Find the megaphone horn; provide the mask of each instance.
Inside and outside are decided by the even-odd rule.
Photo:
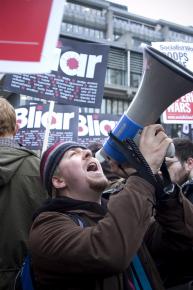
[[[112,132],[121,142],[129,138],[133,138],[142,130],[144,126],[155,123],[159,118],[162,112],[171,104],[180,97],[193,90],[193,73],[164,54],[150,46],[145,46],[143,52],[144,65],[142,79],[137,92],[127,111],[122,116]],[[125,162],[125,157],[119,152],[111,138],[109,137],[100,150],[96,153],[96,157],[101,163],[107,156],[121,163]]]

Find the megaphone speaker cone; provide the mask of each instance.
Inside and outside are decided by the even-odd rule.
[[[146,46],[144,49],[144,68],[141,82],[137,92],[127,111],[123,115],[115,127],[112,132],[121,142],[127,138],[134,138],[138,131],[147,125],[154,124],[166,108],[180,97],[193,90],[193,73],[164,54],[150,46]],[[109,137],[103,146],[102,150],[101,150],[103,157],[106,155],[120,163],[124,163],[125,159],[118,150],[110,137]],[[172,148],[172,150],[172,156],[174,153]]]

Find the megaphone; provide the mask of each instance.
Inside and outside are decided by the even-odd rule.
[[[142,127],[155,123],[159,118],[162,112],[170,105],[180,97],[193,90],[193,73],[161,52],[150,46],[143,47],[143,72],[142,79],[137,92],[127,111],[122,116],[112,132],[121,142],[129,138],[134,139],[139,132],[144,128]],[[122,153],[119,152],[113,140],[109,137],[103,145],[103,146],[95,155],[98,160],[102,162],[109,157],[115,160],[120,164],[126,161]]]

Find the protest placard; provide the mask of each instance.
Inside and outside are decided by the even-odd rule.
[[[108,136],[108,132],[113,129],[120,117],[117,115],[94,113],[95,114],[78,113],[78,107],[55,104],[53,113],[48,141],[48,146],[60,141],[75,141],[86,146],[92,142],[104,142]],[[16,113],[17,121],[19,125],[19,130],[16,135],[16,140],[24,146],[33,150],[42,150],[49,112],[49,105],[37,104],[23,106],[15,109]]]
[[[52,63],[52,70],[50,74],[39,74],[35,75],[25,74],[16,74],[6,75],[3,81],[3,89],[9,91],[19,93],[37,98],[51,100],[70,105],[86,107],[93,107],[100,108],[103,95],[107,61],[109,47],[106,45],[76,41],[69,39],[61,39],[60,42],[61,47],[55,50],[55,57]]]
[[[87,146],[89,144],[93,142],[97,142],[104,143],[104,142],[108,137],[108,133],[113,129],[120,118],[121,117],[117,115],[107,114],[96,113],[92,114],[87,113],[83,113],[79,114],[78,135],[78,141]]]
[[[193,92],[191,92],[180,98],[172,104],[164,111],[162,115],[162,119],[163,123],[171,124],[174,123],[179,124],[192,123],[193,121]]]
[[[34,150],[41,150],[43,145],[44,137],[46,129],[49,112],[49,105],[37,104],[32,105],[19,107],[15,109],[17,121],[19,129],[15,137],[17,141],[27,148]],[[55,104],[54,111],[52,115],[49,138],[48,139],[48,146],[60,141],[77,141],[78,135],[78,108],[73,106],[65,106],[60,104]]]
[[[161,117],[162,122],[166,124],[179,124],[192,123],[193,121],[193,92],[191,92],[181,97],[177,100],[164,111]],[[193,44],[191,43],[173,42],[152,42],[152,46],[168,56],[177,62],[191,71],[193,71]],[[169,83],[168,86],[170,85]]]
[[[0,43],[0,73],[42,73],[51,71],[50,59],[56,46],[59,35],[65,1],[66,0],[46,0],[42,1],[11,0],[1,1],[0,18]]]

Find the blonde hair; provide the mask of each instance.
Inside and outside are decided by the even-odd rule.
[[[13,107],[5,98],[1,97],[0,98],[0,137],[3,137],[7,135],[13,135],[15,134],[16,126],[16,116],[15,111]]]

